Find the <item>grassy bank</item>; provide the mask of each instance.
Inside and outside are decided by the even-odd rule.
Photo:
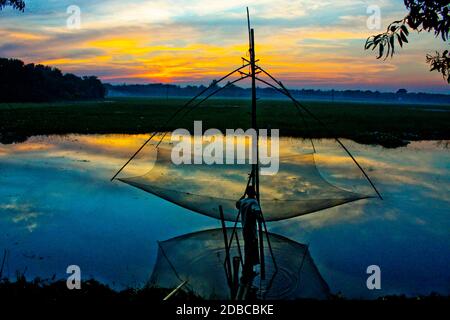
[[[131,288],[120,291],[117,291],[104,284],[92,279],[81,282],[81,289],[77,290],[68,290],[65,280],[50,281],[37,278],[28,282],[24,276],[19,276],[14,282],[4,279],[0,280],[0,298],[5,304],[19,302],[24,305],[31,302],[45,305],[49,303],[54,304],[70,304],[75,306],[79,303],[100,304],[107,304],[111,306],[118,304],[136,304],[155,305],[162,304],[164,299],[172,290],[156,288]],[[450,300],[450,297],[433,293],[426,296],[416,296],[394,295],[381,297],[376,300],[370,300],[374,305],[378,302],[425,303],[443,303],[447,304]],[[170,302],[178,304],[185,303],[191,304],[200,303],[205,300],[191,293],[187,293],[182,290],[180,290],[170,298]],[[328,302],[340,303],[344,305],[357,302],[362,303],[369,300],[353,300],[344,297],[340,295],[331,295]],[[317,300],[304,299],[303,302],[312,303]]]
[[[62,280],[54,281],[44,280],[37,278],[31,281],[27,281],[24,277],[19,277],[16,281],[0,280],[0,299],[4,302],[13,302],[66,303],[108,303],[156,303],[160,302],[173,290],[154,288],[131,288],[120,291],[113,290],[110,287],[95,280],[86,280],[81,283],[81,289],[77,290],[68,290],[66,281]],[[180,290],[173,298],[173,301],[198,301],[200,298]]]
[[[20,142],[33,135],[65,134],[72,133],[86,134],[101,133],[147,133],[155,130],[168,131],[178,128],[192,128],[193,120],[203,120],[205,128],[217,128],[221,130],[228,128],[248,128],[250,121],[250,109],[248,100],[234,99],[217,99],[208,101],[183,117],[178,117],[167,126],[162,126],[177,108],[188,99],[122,98],[112,98],[104,101],[32,104],[0,104],[0,142],[5,143]],[[351,103],[335,102],[306,102],[306,106],[332,130],[327,130],[310,117],[306,117],[304,122],[292,104],[283,100],[260,100],[258,104],[258,125],[262,128],[279,128],[282,135],[300,137],[325,138],[335,137],[347,138],[364,144],[378,144],[388,147],[401,146],[412,140],[431,140],[450,139],[450,106],[422,105]]]

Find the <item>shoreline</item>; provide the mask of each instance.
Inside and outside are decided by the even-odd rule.
[[[209,101],[195,110],[189,110],[166,125],[162,125],[186,101],[182,99],[109,98],[101,101],[67,102],[35,104],[31,103],[0,104],[0,143],[7,144],[24,142],[30,137],[38,135],[91,134],[143,134],[155,131],[166,132],[184,127],[193,133],[193,121],[202,119],[204,129],[215,128],[223,131],[228,128],[237,128],[248,129],[250,122],[250,112],[247,100],[237,99],[217,99]],[[280,127],[280,136],[288,137],[322,139],[339,137],[367,145],[378,145],[388,148],[406,147],[411,141],[432,140],[450,140],[450,131],[448,127],[450,120],[450,106],[442,105],[439,112],[434,112],[435,105],[398,105],[363,103],[317,102],[308,102],[308,109],[327,126],[325,127],[306,115],[302,114],[289,103],[281,100],[260,100],[258,112],[258,128],[275,129]]]
[[[408,146],[411,142],[420,141],[442,141],[449,140],[449,138],[445,138],[433,137],[427,138],[415,137],[418,139],[403,139],[394,136],[378,135],[375,133],[370,133],[368,134],[363,134],[353,138],[347,137],[337,137],[340,139],[347,139],[359,144],[371,146],[381,146],[388,149],[393,149]],[[27,135],[16,134],[11,132],[4,133],[0,132],[0,144],[6,145],[26,142],[29,138],[40,136],[65,136],[74,134],[77,135],[90,135],[113,134],[133,135],[134,134],[149,134],[149,132],[87,132],[47,133],[43,134],[39,133],[35,134]],[[307,139],[313,139],[317,140],[324,139],[333,139],[334,137],[321,136],[319,137],[308,137],[292,135],[285,135],[280,137]]]
[[[141,287],[130,287],[120,290],[113,289],[108,285],[94,279],[82,280],[80,286],[81,290],[69,290],[66,284],[66,280],[53,280],[38,278],[31,280],[26,279],[22,274],[14,282],[7,279],[0,279],[0,297],[5,301],[16,301],[27,302],[31,301],[45,303],[61,303],[77,301],[77,302],[140,303],[149,303],[158,304],[163,303],[163,298],[167,296],[173,289],[155,288],[145,286]],[[407,303],[434,302],[446,303],[450,300],[450,296],[433,292],[428,294],[409,295],[399,294],[386,295],[370,299],[361,298],[357,299],[345,297],[339,293],[333,294],[326,300],[320,300],[307,298],[292,301],[324,304],[332,302],[337,303],[378,303],[401,302]],[[194,303],[197,302],[214,302],[214,300],[206,300],[199,297],[193,293],[181,290],[170,300],[174,302]],[[287,303],[287,300],[279,300],[278,303]]]

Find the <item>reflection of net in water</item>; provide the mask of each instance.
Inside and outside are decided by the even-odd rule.
[[[178,237],[159,243],[158,257],[148,286],[173,289],[183,282],[187,281],[185,288],[197,295],[207,299],[230,299],[231,293],[227,280],[224,264],[225,254],[222,229],[216,229],[193,233]],[[258,289],[257,295],[259,299],[276,300],[308,298],[325,299],[330,295],[328,286],[320,274],[309,253],[307,246],[293,241],[276,234],[269,233],[275,260],[279,271],[274,267],[272,259],[267,259],[266,272],[266,279],[262,280],[257,276],[253,283]],[[234,240],[230,251],[230,257],[239,256],[238,243]],[[241,229],[237,229],[241,248],[243,248]],[[232,233],[232,228],[227,228],[228,234]],[[266,246],[266,256],[270,255]]]
[[[172,162],[170,147],[158,147],[157,151],[157,160],[149,172],[141,176],[119,179],[122,181],[193,211],[216,218],[220,218],[218,207],[223,206],[226,221],[234,221],[236,215],[235,202],[242,196],[251,168],[251,164],[237,164],[239,159],[234,159],[233,164],[188,164],[176,165]],[[346,203],[370,197],[369,196],[344,190],[329,183],[322,177],[315,164],[313,154],[296,154],[280,157],[278,173],[274,175],[260,175],[260,199],[266,221],[273,221],[285,219],[321,210]]]

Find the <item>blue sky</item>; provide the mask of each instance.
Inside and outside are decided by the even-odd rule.
[[[219,1],[179,0],[161,1],[143,0],[129,1],[107,0],[99,2],[82,0],[78,1],[54,0],[48,1],[28,0],[25,14],[7,8],[0,13],[0,56],[18,58],[28,62],[48,64],[79,75],[97,75],[105,82],[128,83],[167,82],[185,84],[208,83],[241,63],[240,57],[246,55],[247,39],[245,7],[249,5],[256,34],[257,54],[262,64],[292,88],[351,89],[368,89],[386,91],[395,91],[399,88],[406,88],[411,91],[419,91],[448,93],[448,86],[439,73],[430,73],[425,60],[426,53],[445,50],[449,46],[431,34],[412,34],[409,44],[392,59],[384,61],[377,60],[374,53],[363,50],[365,39],[372,34],[380,32],[392,21],[405,16],[406,10],[401,0],[389,1],[348,1],[279,0]],[[367,26],[367,7],[376,4],[380,9],[382,30],[370,30]],[[67,19],[72,15],[66,11],[71,4],[80,7],[80,29],[67,28]]]

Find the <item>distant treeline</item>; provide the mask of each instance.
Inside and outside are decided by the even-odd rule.
[[[400,89],[395,93],[374,91],[348,90],[343,91],[329,90],[330,91],[318,90],[302,89],[300,90],[291,90],[292,95],[298,99],[311,100],[344,101],[376,101],[380,102],[427,103],[450,104],[450,95],[442,94],[418,93],[409,93],[404,89]],[[194,86],[189,85],[184,87],[168,84],[124,85],[117,85],[105,84],[109,96],[115,97],[126,96],[174,97],[190,97],[195,95],[206,88],[204,85]],[[243,88],[235,85],[231,85],[217,94],[218,97],[243,98],[250,97],[251,93],[249,88]],[[257,94],[259,98],[283,98],[282,94],[271,88],[257,88]],[[219,87],[215,86],[215,88],[209,90],[208,94]]]
[[[0,58],[0,102],[39,102],[69,100],[79,100],[100,99],[104,98],[106,91],[101,81],[94,76],[84,77],[79,77],[72,74],[64,74],[58,69],[43,65],[27,64],[20,60],[16,59],[12,59]]]

